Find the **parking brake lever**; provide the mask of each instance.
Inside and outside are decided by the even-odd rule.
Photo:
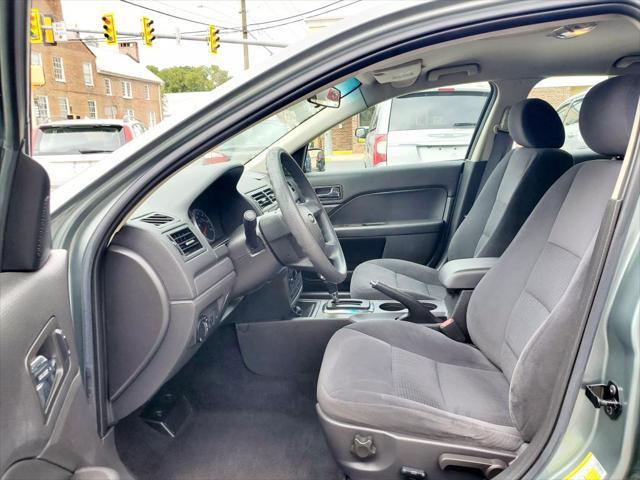
[[[404,292],[380,282],[372,280],[370,283],[371,287],[389,297],[392,299],[397,301],[407,308],[408,312],[401,320],[409,321],[415,323],[440,323],[440,321],[424,304],[407,292]]]

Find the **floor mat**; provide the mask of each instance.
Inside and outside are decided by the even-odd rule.
[[[277,378],[255,375],[244,367],[238,348],[233,327],[224,327],[218,331],[196,356],[170,384],[171,391],[186,394],[195,411],[173,440],[160,434],[145,424],[136,412],[121,422],[116,429],[116,441],[121,457],[136,476],[145,479],[158,478],[235,480],[338,479],[342,476],[328,449],[315,412],[315,376]]]

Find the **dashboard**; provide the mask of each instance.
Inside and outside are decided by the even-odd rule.
[[[267,175],[255,172],[244,172],[243,165],[230,164],[192,165],[170,179],[147,198],[115,235],[105,255],[103,273],[109,377],[109,396],[115,421],[127,415],[145,403],[195,352],[208,337],[230,314],[244,296],[260,287],[276,275],[291,276],[267,247],[257,253],[248,250],[243,227],[243,213],[250,209],[261,215],[278,209]]]

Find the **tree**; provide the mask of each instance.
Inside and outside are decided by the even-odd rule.
[[[146,67],[165,82],[163,88],[163,93],[193,92],[200,91],[208,91],[212,90],[229,79],[229,73],[216,65],[206,66],[180,66],[161,69],[152,65]]]

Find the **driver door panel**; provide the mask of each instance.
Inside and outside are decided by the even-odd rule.
[[[446,161],[395,167],[384,167],[350,170],[309,173],[308,177],[329,214],[344,251],[350,275],[356,266],[365,261],[378,258],[398,258],[423,264],[437,260],[446,237],[445,233],[450,211],[456,196],[459,180],[465,161]],[[305,284],[306,290],[321,290],[322,286],[309,275]],[[347,282],[341,288],[349,288]]]

